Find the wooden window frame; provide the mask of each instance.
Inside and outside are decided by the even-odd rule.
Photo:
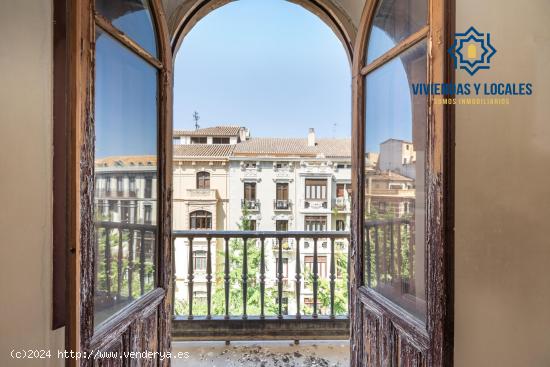
[[[204,210],[196,210],[189,213],[189,228],[192,230],[211,230],[212,228],[212,213],[208,211]],[[193,218],[195,219],[195,223],[197,223],[197,220],[200,220],[202,225],[203,220],[205,225],[203,226],[192,226]]]
[[[304,182],[304,186],[305,190],[304,196],[306,200],[327,200],[328,194],[327,192],[328,188],[328,180],[323,178],[306,178]]]
[[[257,200],[257,183],[255,182],[244,182],[243,186],[243,190],[244,200],[247,201],[253,202]],[[248,191],[249,195],[246,195]]]
[[[435,105],[433,95],[428,96],[427,122],[426,171],[426,280],[427,320],[424,324],[375,291],[365,286],[363,263],[364,255],[364,197],[365,173],[363,169],[365,162],[365,76],[423,40],[427,39],[428,65],[428,83],[449,83],[454,81],[454,70],[451,58],[446,52],[452,43],[454,28],[455,5],[453,0],[428,0],[428,25],[406,38],[397,45],[367,65],[365,52],[377,7],[381,0],[375,0],[367,3],[361,19],[355,46],[352,73],[353,82],[352,155],[353,166],[358,168],[352,171],[352,221],[350,261],[351,267],[350,275],[351,295],[350,299],[352,366],[379,366],[385,361],[391,365],[453,366],[453,303],[454,245],[453,241],[454,181],[454,107],[450,105]]]
[[[319,223],[321,228],[313,230],[314,231],[322,231],[326,230],[327,226],[328,220],[326,215],[306,215],[304,218],[304,230],[306,231],[310,231],[308,228],[308,223]]]
[[[191,144],[207,144],[207,137],[202,137],[198,136],[200,137],[191,137]]]
[[[205,250],[196,250],[194,251],[193,252],[193,268],[195,271],[202,272],[206,272],[207,266],[207,251]],[[204,267],[199,267],[198,264],[204,264]]]
[[[289,184],[287,183],[282,183],[278,182],[277,184],[276,182],[276,199],[277,201],[282,200],[288,201],[289,199]]]
[[[230,138],[228,137],[213,137],[212,140],[212,144],[230,144]]]
[[[137,327],[143,318],[148,318],[145,322],[158,323],[155,332],[158,351],[167,352],[170,348],[171,328],[170,321],[172,317],[171,292],[172,287],[171,238],[172,146],[172,56],[169,32],[161,0],[150,0],[150,8],[157,36],[158,57],[153,57],[138,44],[115,27],[105,17],[94,13],[94,0],[54,0],[54,212],[53,329],[65,326],[65,349],[75,352],[88,352],[127,344],[123,336],[122,343],[119,337],[127,334],[128,328]],[[158,210],[158,244],[155,255],[162,265],[157,268],[156,288],[127,307],[124,312],[115,315],[95,330],[93,324],[93,269],[95,229],[94,215],[94,107],[95,29],[96,25],[139,57],[156,68],[158,84],[158,177],[157,186]],[[67,366],[90,365],[86,360],[67,359]],[[141,332],[154,332],[145,323]],[[167,366],[169,362],[164,360],[163,365]]]
[[[210,189],[210,181],[211,175],[209,172],[205,171],[201,171],[196,173],[196,188],[199,189],[206,189],[204,190]]]

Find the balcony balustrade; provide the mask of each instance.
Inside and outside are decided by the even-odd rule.
[[[277,210],[290,210],[292,204],[290,200],[274,200],[274,209]]]
[[[337,256],[341,247],[336,245],[336,241],[348,241],[349,233],[328,231],[310,232],[284,231],[173,231],[174,248],[184,243],[187,248],[187,278],[185,282],[187,293],[187,313],[175,315],[173,326],[173,336],[175,340],[235,340],[263,338],[268,339],[346,339],[349,335],[349,320],[346,312],[337,311],[335,305],[337,282],[343,279],[337,276]],[[206,244],[207,257],[206,272],[206,304],[200,315],[195,315],[194,308],[197,299],[193,296],[196,283],[193,256],[195,243]],[[221,293],[223,300],[223,313],[214,313],[213,302],[216,278],[219,284],[217,298]],[[300,248],[306,240],[313,243],[309,251],[314,262],[305,264]],[[240,293],[240,315],[235,315],[232,311],[235,291]],[[249,302],[259,296],[258,314],[249,315]],[[288,303],[283,302],[291,295],[296,305],[294,315],[287,315]],[[257,269],[251,269],[249,255],[259,251]],[[310,308],[302,307],[303,291],[312,299]],[[275,280],[270,279],[266,266],[272,266],[274,261],[278,262],[275,266]],[[218,251],[218,275],[212,265],[216,247],[223,250]],[[270,314],[267,309],[267,303],[274,300],[266,297],[275,297],[275,314]],[[329,261],[321,268],[319,258],[323,250],[323,256],[330,255]],[[240,257],[239,269],[232,268],[234,256]],[[285,242],[295,244],[290,255],[285,247]],[[269,259],[266,245],[277,244],[271,247],[274,256]],[[294,267],[294,279],[288,274],[291,260]],[[320,294],[321,282],[328,288],[328,292]],[[330,242],[330,249],[321,249],[321,243]],[[346,269],[340,271],[347,272],[347,252],[341,255],[345,258]],[[346,276],[344,286],[346,293],[349,286]],[[322,297],[326,307],[322,307],[320,297]],[[186,239],[182,243],[176,239]],[[311,312],[305,314],[306,309]]]
[[[217,190],[213,189],[186,189],[185,194],[185,199],[188,200],[204,200],[213,201],[217,200]]]
[[[304,202],[304,209],[313,209],[317,210],[322,209],[328,209],[328,203],[326,199],[305,199]]]
[[[174,315],[173,328],[173,340],[216,340],[285,339],[289,340],[324,339],[347,339],[349,335],[348,302],[344,311],[336,308],[336,301],[341,300],[342,290],[349,294],[349,252],[349,232],[336,231],[299,232],[295,231],[212,231],[191,230],[173,232],[174,264],[181,266],[181,260],[176,258],[176,251],[183,250],[189,255],[185,260],[187,267],[184,282],[187,306],[185,311]],[[156,236],[156,226],[152,225],[112,222],[100,222],[96,224],[98,233],[97,240],[102,242],[102,251],[96,255],[106,276],[99,292],[98,303],[107,304],[121,297],[136,298],[145,293],[153,275],[147,273],[152,264],[150,256]],[[405,296],[415,285],[414,274],[414,227],[409,219],[400,219],[367,221],[365,227],[367,242],[365,280],[374,289],[397,283]],[[206,251],[206,268],[195,271],[194,249]],[[175,284],[173,297],[176,302],[176,294],[178,269],[174,269]],[[294,244],[291,251],[285,251],[284,240]],[[239,260],[239,267],[235,267],[235,259]],[[248,312],[254,301],[254,311]],[[289,298],[293,304],[289,308]],[[121,246],[124,237],[125,247]],[[278,246],[271,246],[274,241]]]
[[[98,309],[111,307],[116,301],[135,299],[146,293],[148,284],[152,284],[153,277],[151,255],[155,246],[157,226],[145,224],[137,224],[122,222],[107,221],[96,223],[96,238],[97,244],[96,249],[102,249],[95,254],[98,261],[95,274],[96,294],[96,305]],[[99,264],[101,264],[101,280],[100,282]]]
[[[338,197],[333,200],[333,208],[335,208],[339,210],[350,210],[350,201],[348,198],[342,197]]]
[[[260,201],[257,199],[242,199],[241,202],[241,208],[244,209],[251,210],[255,211],[260,210]]]

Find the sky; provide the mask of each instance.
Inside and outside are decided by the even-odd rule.
[[[351,72],[347,54],[342,44],[330,28],[316,16],[299,6],[282,0],[241,0],[226,5],[212,12],[200,21],[185,38],[177,55],[175,66],[174,107],[174,129],[194,129],[193,112],[197,111],[200,116],[199,126],[203,127],[228,124],[245,126],[249,128],[252,136],[291,137],[306,137],[308,128],[314,127],[318,137],[349,137],[351,133]]]
[[[306,137],[308,128],[314,127],[318,137],[351,137],[351,74],[349,61],[344,47],[330,28],[316,16],[299,6],[283,0],[240,0],[226,5],[210,13],[195,26],[185,38],[176,57],[174,95],[174,129],[194,129],[193,112],[199,112],[201,127],[220,125],[238,125],[248,127],[253,137]],[[104,35],[97,41],[96,94],[96,156],[156,154],[157,111],[156,98],[156,70],[108,36]],[[390,138],[412,140],[411,91],[402,60],[397,58],[367,76],[366,139],[366,152],[379,152],[379,144]],[[150,17],[143,11],[129,13],[115,20],[115,24],[123,29],[145,48],[156,52]],[[380,54],[394,46],[395,42],[386,32],[375,27],[371,33],[369,53]]]

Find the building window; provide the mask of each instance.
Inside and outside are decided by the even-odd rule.
[[[327,179],[305,179],[305,198],[308,199],[322,199],[320,200],[326,199],[327,195]]]
[[[305,230],[308,231],[325,231],[326,229],[327,224],[327,220],[326,216],[306,216],[305,219]]]
[[[207,137],[191,137],[191,144],[207,144]]]
[[[249,169],[253,169],[257,168],[257,163],[255,162],[243,162],[243,167]]]
[[[105,185],[106,195],[109,196],[111,195],[111,177],[107,176],[105,178]]]
[[[130,223],[133,217],[131,213],[133,207],[129,202],[125,201],[124,200],[121,204],[121,222],[126,223]]]
[[[116,179],[116,183],[117,195],[119,196],[123,196],[124,191],[123,182],[123,178],[121,177],[117,177]]]
[[[145,182],[144,197],[147,198],[152,198],[152,181],[153,181],[151,177],[147,177],[145,178]]]
[[[206,172],[202,171],[204,172],[198,172],[196,176],[196,188],[199,189],[210,189],[210,172]]]
[[[279,231],[288,231],[288,220],[277,220],[276,223],[276,230]]]
[[[288,220],[276,220],[276,231],[285,232],[289,231],[288,230]],[[288,238],[281,238],[280,241],[284,246],[287,246],[288,244]]]
[[[277,200],[281,200],[288,201],[288,193],[289,187],[288,183],[277,183],[276,186],[276,198]]]
[[[289,260],[288,258],[284,258],[283,256],[282,261],[282,270],[283,280],[288,280]],[[276,261],[276,275],[280,274],[279,273],[279,262],[280,260],[277,256]]]
[[[344,198],[346,195],[351,196],[351,184],[347,183],[338,183],[336,187],[336,197],[339,198]]]
[[[109,200],[109,220],[112,221],[114,220],[114,215],[118,213],[118,201],[114,200]]]
[[[136,187],[136,181],[135,177],[130,177],[129,180],[129,196],[131,197],[135,197],[137,196]]]
[[[212,225],[212,216],[210,212],[199,210],[200,211],[195,211],[190,214],[190,228],[193,229],[205,229],[203,230],[211,229]]]
[[[284,315],[288,315],[288,297],[282,297],[282,314]],[[278,296],[276,299],[276,303],[278,306]]]
[[[144,205],[144,223],[147,224],[152,224],[152,206],[150,205]]]
[[[214,137],[213,140],[213,144],[230,144],[230,138],[228,137]]]
[[[198,250],[193,252],[193,264],[194,270],[199,271],[206,271],[207,261],[207,252],[203,250]]]
[[[245,230],[256,231],[257,227],[257,221],[253,219],[250,219],[246,222],[248,222],[248,228],[245,228]]]
[[[288,209],[289,205],[289,199],[288,201],[289,193],[288,195],[289,188],[289,184],[287,183],[277,183],[276,186],[276,209]]]
[[[249,182],[245,182],[244,185],[244,198],[246,202],[255,202],[256,200],[256,183]]]
[[[319,278],[327,278],[327,257],[325,256],[318,256],[317,258],[318,270],[318,274]],[[304,258],[305,266],[305,270],[311,273],[312,274],[314,273],[313,268],[314,270],[314,256],[305,256]]]
[[[245,182],[244,185],[244,198],[242,201],[242,208],[245,209],[258,210],[259,208],[259,203],[256,198],[256,183],[252,182]]]
[[[343,220],[336,220],[336,230],[339,231],[345,231],[346,227],[345,225],[345,221]]]

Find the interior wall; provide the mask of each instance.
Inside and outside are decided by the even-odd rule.
[[[457,71],[458,82],[533,82],[534,94],[529,97],[512,97],[509,106],[456,106],[456,230],[455,253],[455,367],[497,366],[518,366],[541,367],[550,365],[550,84],[550,4],[547,0],[514,1],[490,0],[457,0],[457,31],[462,32],[474,25],[480,32],[489,32],[497,52],[492,61],[490,70],[481,70],[472,78],[464,71]]]
[[[63,361],[57,359],[57,351],[64,347],[64,330],[51,331],[52,225],[52,9],[52,0],[2,0],[0,4],[0,120],[1,127],[0,142],[0,202],[3,208],[0,212],[0,366],[63,366]],[[9,356],[12,349],[51,350],[53,359],[13,359]]]

